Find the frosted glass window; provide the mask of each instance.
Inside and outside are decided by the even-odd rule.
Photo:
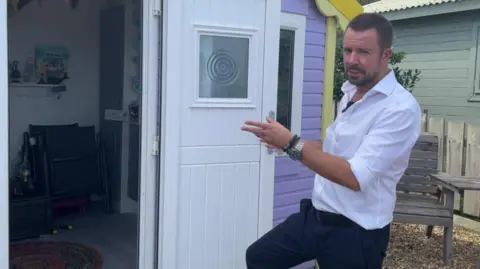
[[[248,75],[249,53],[249,38],[206,35],[200,35],[199,64],[199,98],[248,98]]]

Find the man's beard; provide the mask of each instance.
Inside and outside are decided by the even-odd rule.
[[[350,66],[352,67],[348,67],[345,71],[348,81],[352,84],[358,87],[364,87],[369,85],[373,83],[377,77],[378,73],[369,73],[360,68],[355,66]],[[350,76],[348,73],[350,70],[359,72],[361,74],[357,76]]]

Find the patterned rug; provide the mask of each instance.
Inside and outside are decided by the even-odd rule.
[[[102,256],[95,250],[83,245],[69,242],[41,241],[34,242],[28,242],[12,244],[10,246],[10,269],[102,269]]]

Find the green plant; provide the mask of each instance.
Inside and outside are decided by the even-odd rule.
[[[411,92],[415,85],[420,79],[421,71],[417,69],[402,69],[398,66],[403,60],[406,56],[406,52],[394,52],[390,60],[390,64],[393,71],[394,72],[398,82],[405,88]],[[334,100],[338,101],[342,98],[343,94],[341,88],[346,79],[343,62],[343,42],[342,33],[339,33],[337,43],[335,61],[334,88]]]
[[[404,58],[405,58],[406,54],[405,52],[397,52],[392,54],[392,56],[390,60],[390,65],[391,65],[396,77],[398,82],[405,88],[411,92],[412,92],[412,89],[415,85],[420,79],[421,71],[417,69],[411,70],[413,69],[409,69],[403,70],[398,67],[397,64],[401,63]]]

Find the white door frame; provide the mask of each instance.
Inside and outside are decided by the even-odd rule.
[[[159,63],[159,55],[158,51],[160,23],[161,17],[153,15],[159,0],[143,0],[142,11],[142,74],[141,119],[141,129],[140,178],[138,240],[138,269],[155,269],[156,267],[157,228],[158,200],[158,173],[159,157],[152,154],[154,144],[153,140],[155,136],[160,136],[158,123],[159,105],[159,96],[160,86],[158,77]]]
[[[262,114],[263,122],[272,111],[276,117],[277,113],[276,109],[277,105],[277,94],[273,94],[273,99],[267,92],[272,91],[276,93],[278,88],[278,70],[279,48],[280,36],[281,14],[281,1],[277,0],[266,0],[266,9],[265,28],[272,31],[265,31],[264,52],[263,89],[262,108]],[[275,164],[275,154],[269,153],[266,147],[262,146],[261,155],[261,162],[260,171],[261,175],[260,180],[259,200],[258,237],[260,237],[269,231],[273,225],[273,215]]]
[[[292,85],[291,84],[292,92],[291,117],[291,131],[297,134],[301,134],[302,108],[303,86],[304,62],[305,47],[306,25],[307,16],[305,15],[290,13],[286,12],[282,12],[281,17],[281,25],[280,29],[294,31],[295,34],[294,39],[293,64]],[[286,156],[286,153],[281,152],[277,155]]]
[[[184,17],[182,12],[185,2],[178,0],[164,0],[163,5],[162,67],[162,113],[161,128],[162,132],[161,141],[161,159],[160,186],[158,248],[158,269],[164,269],[177,268],[177,237],[179,196],[178,198],[180,171],[180,138],[182,97],[179,88],[183,83],[182,69],[183,45],[183,29],[184,21],[189,19]],[[265,0],[266,4],[266,29],[276,29],[265,33],[263,76],[263,92],[270,91],[276,92],[278,73],[278,61],[280,26],[281,1],[275,0]],[[259,212],[258,237],[269,231],[273,225],[274,171],[275,155],[269,154],[266,148],[262,146],[261,157],[261,179],[260,183]],[[272,110],[276,115],[276,94],[274,98],[262,98],[262,118],[265,119]]]
[[[0,67],[0,85],[3,85],[0,95],[0,127],[3,131],[0,132],[0,188],[1,189],[0,196],[0,239],[2,243],[0,243],[0,268],[9,268],[9,136],[8,132],[9,126],[9,122],[8,79],[8,64],[4,62]],[[5,41],[1,43],[0,56],[1,59],[8,59],[7,24],[7,5],[6,1],[1,1],[0,6],[0,15],[2,18],[0,25],[0,39]]]
[[[160,188],[159,214],[158,215],[158,254],[157,269],[176,268],[175,263],[176,263],[177,215],[178,203],[177,199],[178,187],[180,157],[179,153],[180,139],[180,119],[179,119],[181,104],[180,91],[174,91],[178,86],[182,84],[182,65],[181,67],[182,47],[177,44],[182,44],[182,21],[184,18],[182,14],[183,1],[175,0],[163,0],[163,7],[162,48],[162,73],[161,77],[162,93],[161,145]],[[169,201],[168,206],[164,201]]]

